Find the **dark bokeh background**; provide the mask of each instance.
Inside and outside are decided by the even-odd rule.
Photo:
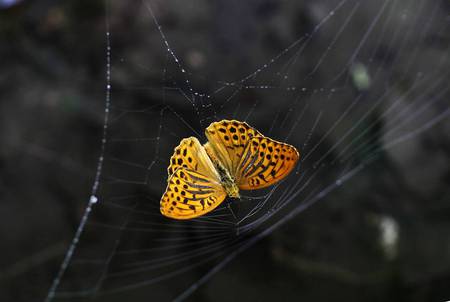
[[[89,198],[101,145],[105,92],[105,9],[104,1],[22,1],[11,6],[0,0],[0,172],[0,230],[1,234],[0,271],[0,301],[42,301],[55,275]],[[431,129],[378,155],[378,159],[356,177],[241,255],[192,296],[192,301],[275,301],[444,301],[450,299],[450,124],[448,118]],[[172,48],[190,71],[192,86],[199,91],[213,91],[220,81],[234,81],[251,73],[315,27],[338,3],[310,1],[150,1]],[[428,76],[439,67],[444,71],[429,82],[448,81],[449,6],[447,1],[404,1],[392,1],[380,20],[390,20],[386,28],[376,24],[373,36],[369,36],[358,60],[366,64],[374,49],[378,50],[369,69],[378,71],[378,80],[363,88],[350,80],[333,83],[331,87],[342,87],[351,91],[334,102],[311,102],[312,113],[327,109],[312,139],[318,141],[362,89],[367,97],[381,95],[389,85],[395,87],[392,99],[408,90],[418,72]],[[131,110],[162,103],[161,87],[168,84],[186,89],[185,79],[173,63],[149,14],[139,1],[111,1],[108,15],[111,32],[113,72],[112,109]],[[361,2],[352,20],[315,76],[304,83],[297,82],[311,70],[349,15],[356,1],[351,1],[310,43],[292,69],[290,83],[299,87],[327,87],[334,75],[345,67],[345,63],[359,44],[381,6],[381,1]],[[273,114],[294,108],[293,99],[265,89],[247,89],[220,114],[228,118],[235,113],[242,119],[251,113],[250,122],[267,134]],[[163,136],[170,136],[170,130],[181,136],[191,135],[173,115],[162,123],[152,114],[135,120],[110,125],[111,135],[119,138],[154,137],[159,124],[164,126]],[[153,143],[131,144],[125,148],[108,145],[107,156],[130,152],[143,164],[146,151],[151,159],[167,160],[178,137],[162,141],[155,155]],[[169,299],[170,282],[155,288],[143,288],[113,296],[98,297],[96,301],[148,301]],[[212,116],[210,112],[203,112],[206,121],[200,121],[180,94],[166,94],[163,100],[199,132]],[[445,98],[402,130],[407,133],[448,109],[448,92]],[[301,147],[317,115],[305,116],[306,129],[291,134],[290,142]],[[397,230],[397,240],[389,249],[380,244],[381,229],[386,225]],[[380,145],[387,139],[384,134],[393,125],[386,115],[373,135]],[[346,117],[342,127],[348,130],[370,107],[362,107]],[[263,84],[266,78],[275,78],[276,70],[268,69],[266,74],[248,84]],[[150,188],[156,199],[162,190],[162,179]],[[146,178],[127,170],[121,177],[129,180]],[[326,139],[327,148],[340,139],[339,132]],[[339,175],[335,173],[317,181],[329,182]],[[189,283],[201,276],[200,272],[193,272]],[[438,85],[434,94],[440,94],[446,86]],[[406,116],[419,109],[412,107],[402,114]],[[288,119],[290,127],[295,123],[295,116]],[[107,166],[103,176],[112,176]],[[419,36],[425,24],[428,30]],[[284,134],[279,128],[273,135]],[[399,107],[408,104],[407,98]]]

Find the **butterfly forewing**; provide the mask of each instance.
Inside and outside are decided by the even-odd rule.
[[[249,126],[247,123],[234,120],[223,120],[221,121],[212,123],[206,130],[205,133],[208,139],[209,143],[206,144],[206,149],[211,147],[214,151],[214,154],[224,167],[233,175],[236,173],[240,160],[247,144],[253,137],[257,137],[262,135],[257,130]]]
[[[174,153],[170,160],[170,164],[168,168],[168,173],[169,177],[179,168],[183,168],[192,170],[202,174],[210,178],[214,181],[219,181],[220,177],[215,168],[214,165],[203,147],[200,143],[197,138],[193,137],[189,137],[182,140],[179,145],[175,148]]]
[[[260,136],[250,140],[245,149],[239,163],[238,169],[236,173],[236,182],[239,188],[245,190],[250,190],[263,188],[272,185],[287,176],[295,166],[299,158],[299,154],[296,148],[290,145],[276,141],[266,137]]]
[[[225,199],[226,194],[221,184],[212,180],[205,175],[186,168],[180,167],[170,176],[166,190],[160,202],[160,210],[162,214],[168,217],[176,219],[192,219],[203,215],[215,209]]]

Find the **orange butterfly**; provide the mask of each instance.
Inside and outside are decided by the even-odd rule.
[[[276,141],[264,136],[246,123],[233,120],[224,120],[210,124],[205,131],[208,142],[202,146],[196,137],[184,138],[175,149],[168,168],[168,185],[160,203],[160,210],[163,215],[171,218],[183,220],[199,217],[213,210],[223,202],[227,196],[234,198],[240,198],[239,190],[253,190],[267,187],[279,181],[288,175],[295,166],[299,158],[299,154],[296,148],[290,145]]]

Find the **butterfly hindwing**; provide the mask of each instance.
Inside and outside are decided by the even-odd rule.
[[[166,190],[160,202],[160,210],[163,215],[175,219],[192,219],[203,215],[213,210],[222,203],[226,196],[226,194],[221,184],[212,180],[207,176],[192,170],[180,167],[170,176]]]
[[[250,190],[264,188],[273,184],[279,181],[288,175],[295,166],[299,158],[299,154],[296,148],[290,145],[270,139],[266,137],[261,136],[253,138],[249,141],[242,155],[236,174],[236,182],[239,188],[245,190]]]
[[[234,120],[224,120],[212,123],[206,128],[205,133],[209,142],[205,145],[205,149],[212,148],[214,152],[208,152],[213,153],[229,172],[233,175],[236,171],[241,157],[247,144],[253,137],[262,136],[258,131],[247,124],[247,123]]]

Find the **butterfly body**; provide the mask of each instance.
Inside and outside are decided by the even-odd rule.
[[[211,211],[223,202],[227,196],[233,198],[240,198],[239,190],[253,190],[267,187],[277,182],[287,176],[298,161],[299,154],[296,148],[290,145],[267,138],[246,123],[233,120],[224,120],[212,123],[205,131],[208,142],[203,145],[194,137],[183,139],[175,149],[174,155],[170,158],[168,185],[160,203],[161,214],[176,219],[189,219],[201,216]]]
[[[221,183],[223,186],[225,191],[229,197],[234,198],[240,198],[239,191],[239,189],[235,181],[235,180],[226,169],[219,161],[215,162],[213,161],[220,176]]]

